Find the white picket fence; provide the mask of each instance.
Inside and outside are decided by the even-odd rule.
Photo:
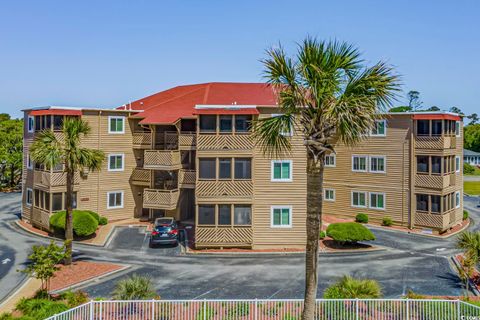
[[[300,320],[304,300],[259,300],[155,300],[133,301],[92,301],[49,318],[46,320],[224,320]],[[480,307],[469,304],[459,300],[422,300],[400,299],[358,299],[336,300],[319,299],[316,304],[315,319],[322,320],[447,320],[480,320]]]

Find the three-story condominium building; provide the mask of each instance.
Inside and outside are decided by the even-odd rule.
[[[64,117],[80,117],[90,124],[92,131],[82,142],[86,147],[104,150],[107,158],[99,172],[79,172],[75,177],[75,207],[96,211],[111,220],[135,217],[152,219],[163,215],[194,224],[194,239],[196,247],[219,247],[278,248],[299,247],[305,245],[306,197],[306,153],[300,136],[293,131],[284,133],[292,142],[292,151],[283,158],[268,158],[251,138],[249,123],[254,119],[279,115],[274,89],[266,84],[248,83],[208,83],[176,87],[139,100],[116,109],[82,109],[50,107],[25,110],[23,197],[22,219],[38,227],[49,228],[49,215],[64,208],[65,178],[62,167],[46,168],[29,160],[29,147],[38,131],[51,128],[61,137],[60,130]],[[324,201],[324,213],[352,218],[359,213],[367,213],[375,222],[389,216],[395,224],[412,228],[425,228],[441,233],[462,221],[462,119],[458,115],[444,112],[386,113],[363,141],[353,148],[340,145],[326,159]]]

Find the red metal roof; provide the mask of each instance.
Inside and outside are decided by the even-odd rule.
[[[259,114],[259,111],[255,108],[227,108],[229,109],[223,108],[207,108],[203,109],[196,109],[194,112],[195,115],[218,115],[216,114],[225,115],[255,115]]]
[[[210,83],[180,86],[164,91],[158,93],[133,102],[126,108],[134,110],[143,110],[132,117],[143,118],[140,122],[142,124],[172,124],[183,118],[190,118],[195,117],[199,109],[195,109],[195,105],[248,105],[275,106],[277,101],[273,87],[264,83],[222,83],[215,82]],[[123,106],[117,109],[126,109]]]
[[[50,115],[65,115],[75,116],[79,116],[83,115],[81,110],[63,109],[44,109],[40,110],[33,110],[28,114],[31,116]]]
[[[454,115],[450,114],[430,114],[426,113],[428,114],[414,114],[413,117],[414,120],[453,120],[457,121],[461,120],[461,117],[459,116]]]

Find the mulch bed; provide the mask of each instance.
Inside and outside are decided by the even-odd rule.
[[[84,281],[92,279],[123,268],[125,266],[108,263],[102,263],[82,261],[77,261],[72,263],[72,265],[68,266],[61,265],[59,270],[55,273],[54,277],[50,280],[50,291],[54,291],[64,289],[80,283]]]
[[[480,273],[476,267],[473,272],[473,276],[470,279],[479,291],[480,291]],[[463,260],[464,259],[463,254],[459,254],[455,256],[455,259],[462,264]]]

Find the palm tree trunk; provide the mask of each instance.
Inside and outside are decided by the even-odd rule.
[[[66,177],[66,199],[65,232],[65,252],[67,255],[65,259],[65,265],[69,265],[72,263],[73,231],[73,225],[72,202],[73,188],[74,172],[70,168],[66,167],[67,176]]]
[[[322,154],[319,159],[316,161],[309,156],[307,163],[307,219],[306,224],[307,238],[305,264],[305,288],[304,309],[302,315],[302,320],[314,320],[317,293],[318,277],[317,266],[318,268],[319,238],[319,234],[321,227],[322,204],[324,161],[324,157]]]

